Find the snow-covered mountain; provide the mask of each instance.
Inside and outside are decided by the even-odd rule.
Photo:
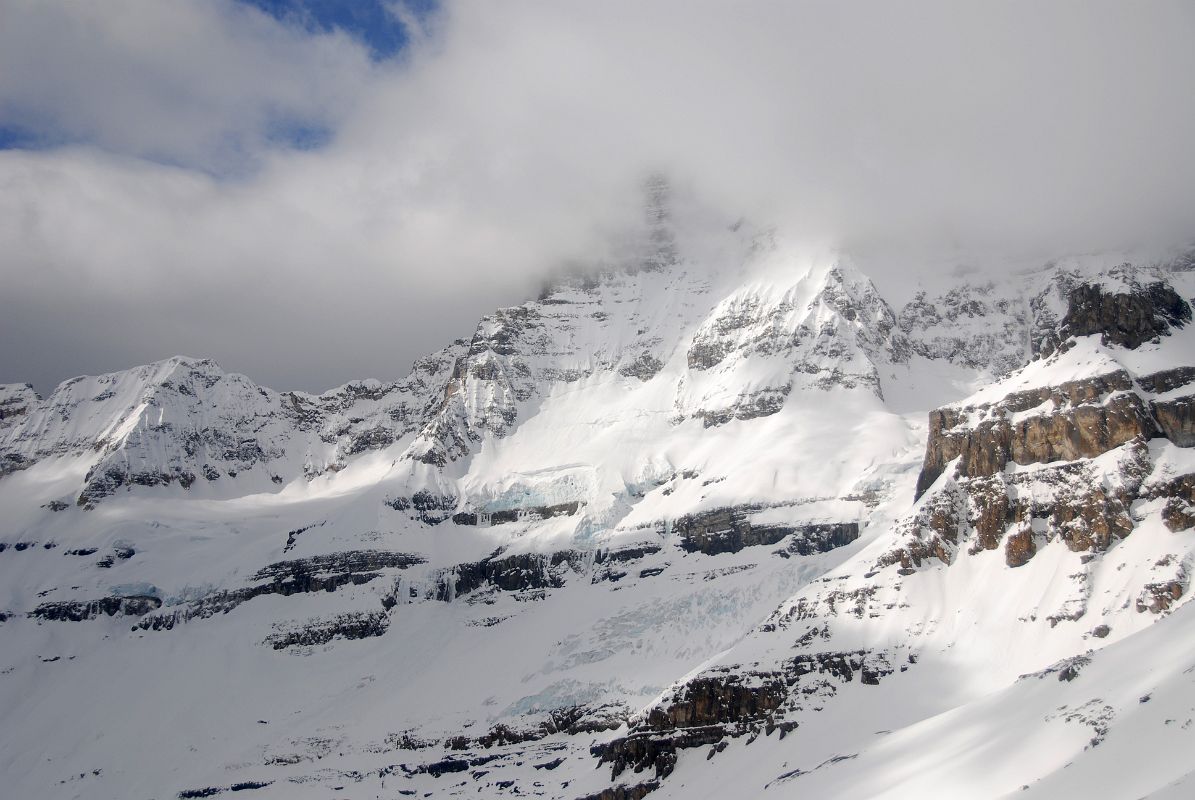
[[[771,234],[736,224],[714,249],[690,250],[667,210],[666,186],[654,186],[645,229],[611,261],[555,283],[537,299],[481,319],[472,335],[422,360],[399,382],[358,381],[319,396],[266,389],[209,361],[177,357],[124,372],[68,381],[43,400],[26,385],[0,386],[0,768],[11,797],[426,797],[526,795],[558,798],[1031,796],[1186,797],[1195,789],[1195,612],[1187,601],[1195,562],[1195,278],[1190,259],[1103,254],[1012,266],[996,259],[908,284],[905,297],[886,297],[867,275],[885,265],[790,248]]]

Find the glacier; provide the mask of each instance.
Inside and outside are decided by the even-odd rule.
[[[771,231],[728,225],[714,250],[694,248],[655,196],[644,229],[616,258],[555,280],[535,299],[482,318],[473,333],[418,361],[400,381],[357,381],[319,395],[269,390],[206,359],[177,357],[114,374],[68,380],[43,400],[27,385],[0,386],[0,765],[8,796],[73,798],[542,796],[546,798],[1052,796],[1187,797],[1195,786],[1195,613],[1188,602],[1195,559],[1195,275],[1185,254],[1107,253],[1035,260],[976,257],[978,268],[927,272],[881,290],[866,258],[793,246]]]

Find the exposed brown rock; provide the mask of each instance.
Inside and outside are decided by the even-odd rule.
[[[962,491],[970,507],[966,518],[975,536],[972,552],[997,548],[1013,524],[1019,530],[1006,541],[1006,559],[1011,567],[1027,563],[1036,550],[1031,526],[1045,522],[1047,539],[1057,535],[1074,552],[1101,552],[1132,532],[1131,506],[1150,467],[1144,442],[1160,435],[1183,447],[1195,443],[1195,404],[1190,397],[1147,404],[1135,390],[1132,378],[1122,370],[1098,377],[1009,395],[997,403],[967,408],[947,407],[931,412],[926,457],[918,485],[919,494],[929,488],[953,459],[958,458],[955,493]],[[1195,493],[1180,480],[1150,490],[1149,497],[1169,496],[1162,517],[1173,531],[1195,526]],[[923,523],[912,527],[905,545],[877,561],[879,569],[900,559],[903,568],[920,565],[920,558],[949,552],[942,544],[936,544]],[[1121,468],[1125,483],[1114,488],[1091,482],[1080,462],[1130,444]],[[1182,368],[1151,374],[1138,381],[1144,389],[1168,391],[1195,379],[1195,368]],[[1004,471],[1008,464],[1058,464],[1028,477]],[[1056,487],[1044,494],[1032,485]]]
[[[1006,554],[1006,562],[1009,567],[1018,567],[1027,563],[1036,553],[1036,544],[1032,530],[1023,530],[1008,536],[1005,550]]]
[[[1051,518],[1052,525],[1069,548],[1073,552],[1104,551],[1117,539],[1126,537],[1133,531],[1133,522],[1128,512],[1134,497],[1127,491],[1114,492],[1111,496],[1103,488],[1095,487],[1088,492],[1072,497],[1068,502],[1055,504]]]
[[[926,456],[917,486],[918,498],[935,482],[950,461],[961,456],[959,476],[974,477],[996,474],[1011,462],[1023,465],[1094,457],[1138,437],[1147,440],[1162,433],[1139,395],[1127,391],[1133,388],[1132,379],[1122,370],[1100,377],[1011,394],[996,404],[964,408],[944,407],[930,413]],[[1049,401],[1053,409],[1013,422],[1009,416],[1041,406]],[[980,420],[971,428],[964,423],[970,418]]]
[[[903,545],[884,554],[877,560],[874,569],[878,571],[899,562],[903,570],[912,570],[931,558],[936,558],[944,564],[951,564],[959,538],[960,526],[966,528],[966,507],[968,500],[966,493],[958,484],[953,482],[943,490],[926,499],[910,526]]]
[[[1149,487],[1146,494],[1147,498],[1168,498],[1162,510],[1163,521],[1171,531],[1176,532],[1190,529],[1195,526],[1195,474],[1188,473]]]
[[[1142,439],[1136,438],[1116,450],[1120,480],[1111,486],[1098,478],[1096,470],[1088,460],[1062,461],[1030,471],[1002,471],[993,475],[974,477],[960,476],[922,501],[921,509],[912,522],[903,523],[905,532],[900,545],[876,561],[877,571],[900,561],[903,570],[921,566],[923,560],[932,556],[949,564],[957,538],[950,542],[928,524],[934,520],[934,527],[971,537],[969,552],[975,554],[1005,545],[1008,564],[1018,566],[1032,558],[1042,541],[1060,537],[1073,552],[1102,552],[1135,529],[1129,509],[1138,497],[1181,492],[1177,486],[1170,490],[1157,486],[1142,494],[1142,484],[1152,468],[1148,447]],[[965,509],[962,525],[956,525],[946,512],[953,507]],[[1175,500],[1175,522],[1180,525],[1184,507],[1187,500]],[[1019,533],[1017,540],[1005,541],[1009,533]]]
[[[1181,598],[1185,588],[1182,580],[1174,580],[1148,584],[1144,586],[1136,604],[1136,610],[1140,612],[1149,611],[1155,614],[1160,614],[1170,609],[1175,601]]]
[[[873,685],[894,671],[885,655],[862,651],[830,651],[800,654],[787,661],[778,671],[758,672],[723,669],[696,676],[630,728],[629,734],[592,748],[600,763],[611,763],[614,778],[630,767],[635,773],[651,767],[658,778],[668,777],[677,762],[677,750],[719,743],[725,738],[779,730],[782,736],[796,727],[796,723],[782,719],[787,711],[800,707],[805,697],[834,695],[838,686],[858,677],[861,683]]]
[[[1167,501],[1162,511],[1162,518],[1167,528],[1174,532],[1188,530],[1195,527],[1195,505],[1190,502],[1177,499],[1172,499]]]
[[[1180,447],[1195,447],[1195,394],[1169,400],[1151,402],[1150,406],[1158,426],[1166,437]]]
[[[972,501],[972,515],[970,521],[976,532],[976,549],[993,550],[998,547],[1012,515],[1012,509],[1004,481],[997,476],[973,480],[968,484],[967,489]]]
[[[645,727],[656,731],[734,723],[761,718],[778,708],[788,694],[782,676],[772,676],[756,681],[745,682],[739,675],[699,677],[686,684],[670,705],[652,709],[646,717]]]

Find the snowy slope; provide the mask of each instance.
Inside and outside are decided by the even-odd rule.
[[[1012,487],[1008,494],[1035,510],[1024,529],[1038,540],[1033,555],[1022,564],[1012,557],[1016,523],[992,546],[983,541],[991,506],[957,488],[977,481],[940,479],[893,530],[786,602],[740,645],[702,668],[707,676],[748,675],[760,686],[778,675],[791,677],[802,658],[822,658],[822,666],[795,678],[797,689],[765,716],[785,736],[746,734],[709,762],[685,752],[658,796],[715,797],[732,790],[765,796],[807,792],[819,797],[1016,796],[1089,796],[1108,797],[1184,796],[1181,789],[1163,790],[1188,779],[1195,696],[1195,646],[1186,599],[1195,558],[1189,487],[1175,491],[1175,479],[1195,469],[1193,453],[1160,436],[1146,443],[1137,438],[1089,459],[1006,467],[999,477]],[[1035,364],[959,405],[965,407],[1029,386],[1058,386],[1080,374],[1156,365],[1160,356],[1190,357],[1192,340],[1186,331],[1145,352],[1127,353],[1082,340],[1066,354]],[[910,558],[926,524],[943,494],[964,506],[943,554]],[[1083,510],[1087,491],[1109,502],[1088,518],[1057,525],[1049,512]],[[1082,537],[1115,520],[1122,513],[1128,529],[1113,532],[1110,543],[1090,542]],[[683,697],[691,675],[658,701],[663,708]],[[1128,482],[1132,499],[1123,509],[1115,506]]]
[[[374,380],[351,383],[318,397],[293,392],[279,393],[260,387],[241,375],[226,374],[213,361],[176,357],[125,372],[67,380],[41,403],[27,386],[4,386],[4,403],[21,412],[7,416],[1,444],[5,472],[23,470],[41,462],[59,462],[63,468],[85,469],[84,483],[56,501],[87,506],[129,486],[176,486],[199,493],[227,497],[262,490],[300,476],[310,477],[342,467],[346,459],[363,451],[388,446],[412,433],[452,368],[459,344],[418,362],[406,380],[386,386]]]
[[[417,363],[407,379],[356,382],[319,396],[268,390],[203,360],[176,358],[112,375],[68,381],[43,401],[22,385],[0,388],[0,773],[13,797],[350,797],[539,795],[544,797],[863,796],[1063,794],[1182,796],[1195,706],[1195,634],[1187,601],[1195,554],[1194,365],[1193,276],[1149,259],[1101,255],[950,278],[896,309],[866,276],[869,266],[841,254],[806,252],[735,225],[715,252],[689,248],[656,186],[643,230],[612,261],[481,320],[472,335]],[[1127,757],[1150,768],[1119,775],[1108,764]]]

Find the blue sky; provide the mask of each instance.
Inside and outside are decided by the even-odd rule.
[[[334,124],[317,113],[307,114],[283,107],[268,109],[253,137],[240,130],[223,131],[218,154],[204,153],[202,158],[189,158],[190,154],[172,153],[170,147],[127,150],[80,125],[72,125],[65,114],[29,113],[19,102],[0,106],[0,150],[45,150],[68,145],[91,145],[168,164],[200,168],[211,174],[240,174],[253,165],[253,149],[288,148],[307,151],[325,146],[334,138]],[[436,0],[229,0],[229,6],[241,5],[262,11],[284,27],[314,37],[338,33],[345,34],[363,48],[372,63],[379,64],[399,56],[412,38],[404,19],[422,23],[436,8]]]
[[[1189,0],[1055,0],[976,4],[922,0],[913,14],[904,4],[682,0],[379,0],[0,0],[0,382],[32,380],[42,391],[73,375],[120,369],[180,353],[209,357],[274,387],[321,390],[353,378],[403,376],[412,360],[472,331],[479,316],[536,291],[549,267],[601,258],[608,234],[640,220],[638,187],[647,171],[668,170],[677,185],[731,219],[745,218],[821,247],[951,241],[1054,243],[1085,250],[1166,228],[1195,233],[1195,111],[1189,77],[1195,74],[1195,5]]]
[[[8,120],[6,124],[0,125],[0,149],[39,149],[52,146],[59,143],[49,131],[37,131],[22,127],[17,120]]]
[[[387,8],[388,3],[377,0],[240,0],[262,10],[281,21],[303,27],[314,32],[325,32],[335,29],[341,30],[366,44],[375,59],[385,59],[396,55],[408,41],[408,32],[395,13]],[[410,0],[402,5],[415,15],[427,15],[435,5],[434,0]]]
[[[301,27],[313,33],[326,33],[339,29],[366,45],[373,60],[380,61],[396,57],[409,42],[410,33],[394,8],[401,1],[403,10],[418,17],[425,17],[434,10],[435,0],[267,0],[238,0],[258,8],[285,24]],[[279,118],[271,123],[267,132],[267,139],[271,144],[303,150],[316,149],[328,143],[334,133],[327,127],[296,119]],[[0,146],[3,142],[3,131],[0,131]]]

